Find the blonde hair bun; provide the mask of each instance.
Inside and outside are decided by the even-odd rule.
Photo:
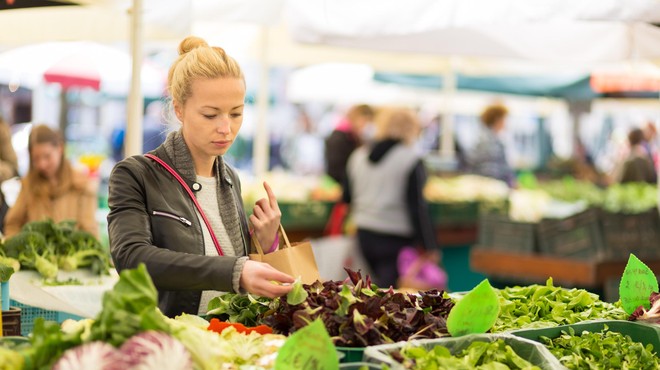
[[[179,44],[178,51],[179,55],[183,55],[198,47],[209,47],[208,43],[203,39],[199,37],[195,36],[188,36]]]

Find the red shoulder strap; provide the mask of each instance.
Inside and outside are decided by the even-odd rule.
[[[213,242],[217,251],[220,256],[224,256],[222,250],[209,221],[208,220],[201,206],[198,202],[194,194],[190,188],[180,175],[172,168],[160,158],[154,155],[150,154],[145,154],[145,157],[149,158],[157,162],[171,174],[181,185],[188,194],[194,203],[197,209],[205,223],[207,227]]]

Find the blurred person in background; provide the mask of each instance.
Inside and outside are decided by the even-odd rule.
[[[167,135],[168,128],[165,123],[162,113],[163,109],[163,103],[158,100],[152,102],[147,106],[143,120],[143,145],[142,152],[145,153],[152,151],[163,143]],[[115,128],[111,134],[112,157],[116,162],[120,161],[124,158],[124,154],[126,129],[126,124],[124,121],[120,127]]]
[[[79,228],[98,236],[98,225],[95,218],[97,203],[96,184],[84,174],[75,170],[65,156],[65,147],[62,135],[57,131],[45,125],[37,125],[32,128],[28,140],[28,150],[30,158],[30,163],[27,175],[23,178],[20,192],[14,205],[8,212],[5,221],[5,233],[7,237],[17,234],[25,223],[51,218],[55,222],[69,220],[75,220]]]
[[[0,183],[18,175],[18,165],[17,156],[11,142],[11,129],[1,116],[0,119]]]
[[[649,157],[654,164],[654,167],[657,168],[659,159],[658,156],[657,130],[654,123],[652,121],[648,121],[642,130],[644,135],[644,140],[643,145]]]
[[[482,124],[477,144],[471,153],[468,153],[468,172],[483,176],[494,178],[505,182],[511,187],[515,186],[515,179],[514,172],[507,161],[505,147],[499,136],[505,126],[508,110],[504,105],[496,104],[488,107],[483,111],[480,117]]]
[[[357,229],[359,246],[374,275],[374,279],[377,285],[385,287],[395,284],[398,278],[397,258],[403,247],[420,246],[429,251],[438,251],[436,237],[423,191],[427,176],[421,157],[414,147],[420,132],[420,126],[417,118],[410,110],[401,109],[385,110],[376,118],[376,134],[374,142],[356,149],[349,158],[343,196],[343,200],[349,204]]]
[[[338,184],[343,184],[346,174],[346,168],[348,159],[352,152],[362,144],[369,132],[368,127],[374,117],[374,110],[371,106],[362,104],[351,107],[348,112],[345,118],[343,118],[329,136],[325,139],[325,154],[326,170],[329,176],[333,178]]]
[[[5,181],[18,175],[18,163],[16,154],[11,141],[11,131],[9,125],[0,116],[0,184]],[[9,207],[5,200],[4,194],[0,189],[0,232],[4,232],[4,220],[9,209]]]
[[[625,161],[622,168],[620,180],[621,183],[638,182],[643,182],[655,184],[657,180],[657,174],[653,162],[650,157],[648,152],[645,147],[645,136],[643,130],[637,128],[630,131],[628,135],[628,139],[630,150],[628,156]]]

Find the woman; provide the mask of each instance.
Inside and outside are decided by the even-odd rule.
[[[494,178],[505,182],[510,186],[515,186],[515,180],[514,173],[507,161],[504,145],[498,136],[504,128],[506,119],[508,112],[507,108],[501,105],[493,105],[486,108],[483,112],[480,117],[483,127],[480,132],[479,140],[474,150],[468,157],[469,172],[479,175]]]
[[[28,150],[30,158],[29,170],[22,182],[21,190],[13,207],[8,211],[5,221],[5,235],[9,237],[18,233],[23,225],[29,222],[43,220],[49,218],[57,222],[67,220],[75,220],[79,228],[98,236],[98,225],[95,218],[97,204],[96,185],[83,174],[74,170],[69,162],[65,157],[64,142],[60,133],[45,125],[37,125],[32,128],[28,141]]]
[[[423,187],[426,181],[426,173],[420,157],[413,147],[420,131],[419,123],[414,115],[406,109],[384,111],[376,120],[376,141],[371,145],[358,148],[349,159],[343,196],[345,202],[349,203],[358,231],[359,246],[373,273],[376,284],[383,287],[394,285],[398,279],[397,264],[397,257],[402,249],[407,246],[420,245],[431,251],[437,251],[435,235],[428,211],[428,206],[423,196]]]
[[[159,293],[159,306],[163,313],[171,317],[185,313],[193,314],[206,313],[208,301],[219,293],[213,291],[249,292],[260,296],[275,297],[285,294],[292,288],[282,283],[292,283],[294,279],[264,263],[247,260],[251,238],[256,238],[265,249],[277,247],[279,238],[277,234],[281,215],[277,202],[269,186],[263,183],[269,198],[257,201],[250,219],[253,228],[250,234],[240,194],[240,183],[235,171],[223,161],[223,156],[235,140],[242,123],[246,86],[240,66],[219,47],[211,47],[201,38],[188,37],[179,44],[179,56],[169,70],[168,83],[174,113],[181,126],[180,130],[171,133],[162,145],[147,155],[130,157],[118,163],[113,170],[109,183],[109,208],[108,223],[111,254],[118,270],[133,268],[144,262]],[[192,191],[186,191],[176,176]]]

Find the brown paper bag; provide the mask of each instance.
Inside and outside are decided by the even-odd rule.
[[[284,240],[284,245],[279,249],[271,253],[265,254],[256,237],[253,240],[258,253],[253,253],[249,254],[249,258],[256,261],[265,262],[280,271],[290,275],[296,279],[299,275],[304,284],[311,284],[320,278],[319,272],[311,245],[309,241],[295,243],[291,244],[281,224],[279,227]]]

